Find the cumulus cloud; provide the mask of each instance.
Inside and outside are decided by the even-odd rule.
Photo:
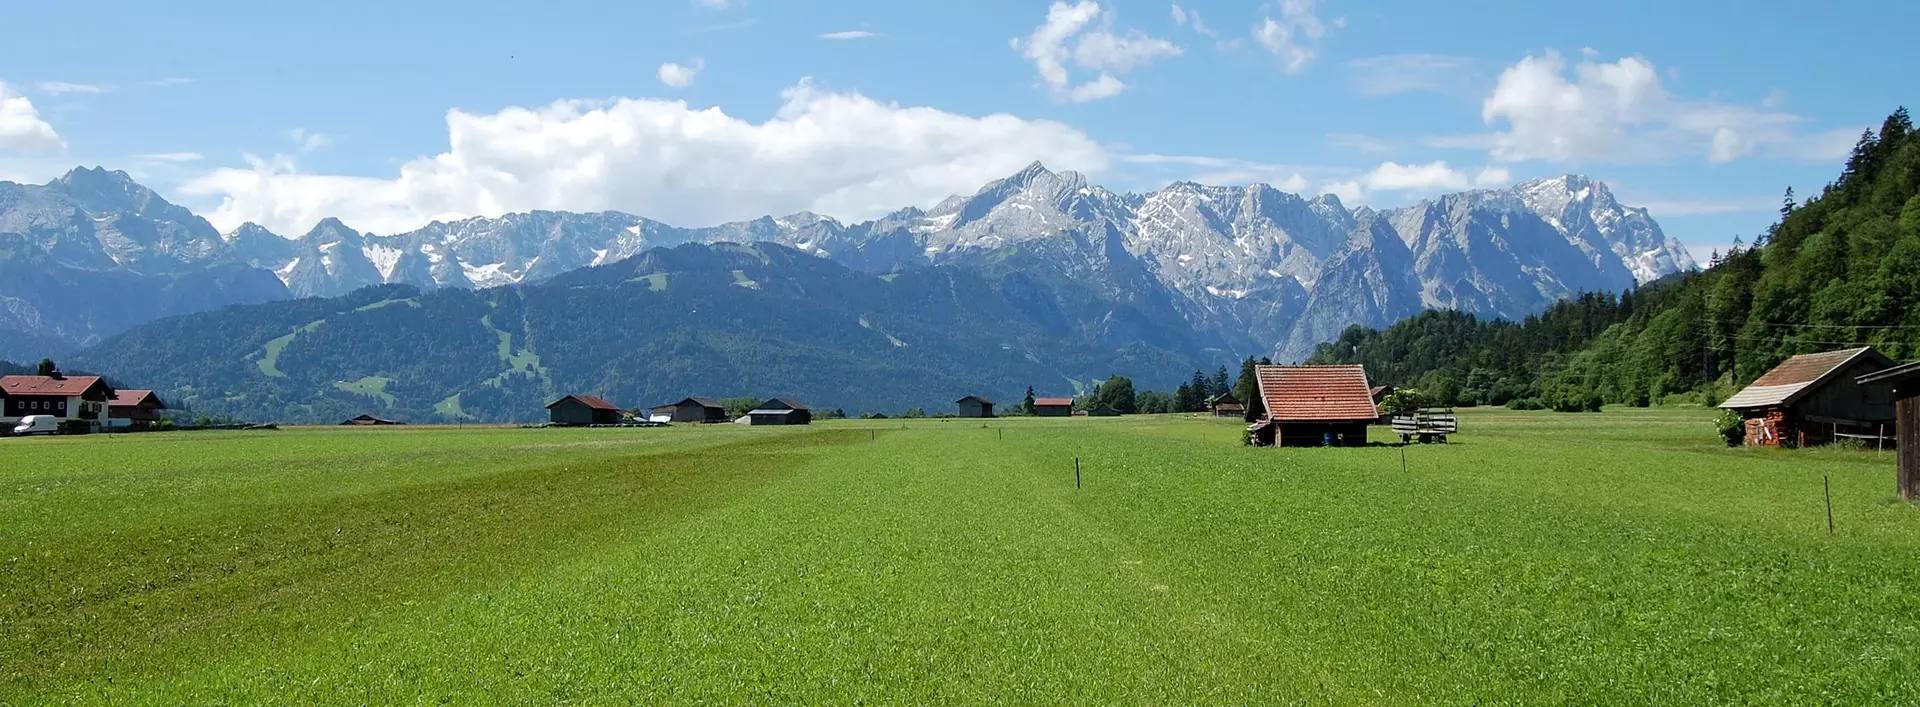
[[[1726,163],[1760,151],[1791,157],[1815,155],[1824,160],[1845,155],[1844,149],[1832,151],[1830,135],[1804,135],[1798,130],[1806,119],[1762,105],[1752,106],[1678,98],[1665,87],[1661,72],[1647,59],[1636,56],[1603,63],[1590,56],[1571,66],[1559,53],[1550,51],[1541,56],[1529,56],[1504,71],[1483,104],[1483,121],[1497,129],[1492,138],[1492,156],[1501,161],[1660,161],[1687,155],[1703,155],[1712,163]]]
[[[1316,0],[1282,0],[1280,17],[1265,16],[1261,23],[1254,27],[1253,37],[1262,47],[1280,59],[1287,74],[1300,73],[1316,58],[1319,39],[1325,34],[1326,28],[1316,15]]]
[[[1455,169],[1443,161],[1405,165],[1390,161],[1384,161],[1374,169],[1354,178],[1335,181],[1323,185],[1322,192],[1334,194],[1346,202],[1362,203],[1378,192],[1396,192],[1408,194],[1427,194],[1504,186],[1511,181],[1511,173],[1505,168],[1490,166],[1473,173]]]
[[[882,36],[874,32],[862,30],[851,30],[849,31],[832,32],[819,35],[819,39],[834,40],[850,40],[872,38]]]
[[[704,68],[704,60],[696,57],[689,66],[671,62],[663,63],[659,68],[657,74],[660,81],[671,88],[683,89],[692,86],[698,75]]]
[[[408,231],[428,222],[540,209],[582,211],[621,210],[691,227],[809,210],[849,220],[870,218],[907,204],[930,205],[954,193],[969,193],[1038,159],[1055,168],[1099,173],[1110,159],[1100,144],[1068,125],[999,114],[975,117],[924,107],[901,107],[853,93],[827,92],[804,81],[782,93],[782,105],[772,118],[756,124],[712,108],[697,111],[681,101],[622,99],[608,102],[562,101],[540,108],[513,107],[491,114],[448,113],[449,151],[405,162],[393,179],[306,174],[291,157],[247,157],[247,167],[218,169],[185,182],[182,194],[219,202],[207,218],[225,230],[251,220],[283,233],[302,233],[323,217],[337,216],[355,227],[385,233]]]
[[[1113,13],[1103,11],[1096,0],[1084,0],[1076,4],[1056,1],[1050,7],[1045,21],[1027,37],[1012,39],[1011,46],[1031,62],[1057,101],[1085,102],[1117,95],[1129,87],[1116,76],[1159,59],[1182,54],[1180,47],[1166,40],[1151,37],[1136,29],[1115,33]],[[1070,64],[1097,73],[1097,77],[1075,85]]]
[[[0,150],[16,150],[26,152],[64,149],[66,144],[49,123],[42,119],[30,99],[14,91],[4,82],[0,82]]]

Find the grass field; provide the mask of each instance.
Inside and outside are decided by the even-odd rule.
[[[1920,510],[1892,499],[1892,458],[1865,451],[1758,452],[1720,447],[1704,411],[1650,409],[1581,416],[1473,410],[1451,446],[1398,448],[1269,450],[1240,447],[1236,423],[1178,418],[823,423],[809,428],[684,427],[632,430],[330,429],[0,440],[0,703],[645,703],[698,701],[804,703],[1364,703],[1882,704],[1920,702]],[[1835,536],[1828,537],[1821,476],[1831,476]]]

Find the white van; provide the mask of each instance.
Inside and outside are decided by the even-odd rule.
[[[58,418],[48,415],[31,415],[20,418],[18,424],[12,428],[12,434],[16,436],[22,436],[38,434],[56,434],[58,430]]]

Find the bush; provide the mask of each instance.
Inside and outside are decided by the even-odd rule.
[[[1512,410],[1529,411],[1546,409],[1547,407],[1542,399],[1531,397],[1524,397],[1520,398],[1515,398],[1507,402],[1507,407]]]
[[[1743,416],[1732,410],[1727,410],[1722,412],[1716,420],[1716,428],[1729,447],[1738,447],[1744,442],[1745,421]]]

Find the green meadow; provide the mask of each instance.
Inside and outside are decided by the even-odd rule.
[[[1752,451],[1722,447],[1704,410],[1650,409],[1583,415],[1466,410],[1454,445],[1346,449],[1254,449],[1239,445],[1240,424],[1178,416],[1083,420],[839,421],[802,428],[690,427],[590,430],[468,428],[303,429],[0,440],[0,703],[744,703],[1515,704],[1920,703],[1920,509],[1893,499],[1893,457],[1869,451]],[[1823,478],[1830,480],[1834,534],[1829,535]]]

